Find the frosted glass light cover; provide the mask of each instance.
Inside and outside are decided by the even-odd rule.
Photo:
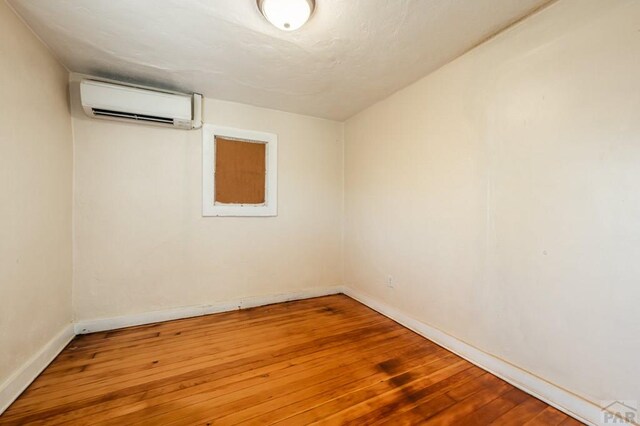
[[[311,0],[258,0],[260,10],[268,21],[279,29],[286,31],[292,31],[297,29],[304,25],[308,20],[314,8],[314,2]]]

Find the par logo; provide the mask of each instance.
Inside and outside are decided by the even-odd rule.
[[[638,410],[639,406],[638,401],[628,400],[618,400],[614,401],[603,401],[601,419],[603,425],[637,425],[640,420]]]

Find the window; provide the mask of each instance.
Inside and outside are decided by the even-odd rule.
[[[205,124],[203,128],[203,216],[277,216],[277,136],[274,134],[236,129]]]

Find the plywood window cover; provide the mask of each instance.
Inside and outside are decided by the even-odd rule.
[[[214,159],[215,163],[214,170],[216,179],[214,179],[214,205],[264,206],[268,197],[267,176],[267,164],[268,160],[267,145],[268,142],[227,137],[216,135],[214,137]],[[261,186],[257,194],[251,194],[251,189],[243,188],[238,189],[236,194],[228,194],[234,192],[234,189],[225,188],[225,194],[227,198],[237,197],[238,201],[218,201],[222,198],[220,192],[221,173],[218,169],[220,165],[219,156],[219,146],[220,142],[236,142],[246,144],[252,144],[265,146],[259,166],[262,167],[258,184]],[[251,198],[260,199],[260,202],[252,202],[241,200]],[[225,182],[226,185],[232,185],[238,182]]]
[[[277,216],[277,135],[268,133],[204,124],[203,131],[203,216]],[[247,143],[260,143],[265,145],[265,175],[264,203],[254,204],[239,204],[216,202],[215,197],[216,138]]]

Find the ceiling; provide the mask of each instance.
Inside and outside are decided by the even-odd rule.
[[[178,90],[198,92],[210,97],[342,121],[450,61],[478,43],[544,4],[550,0],[317,0],[317,8],[307,25],[294,32],[282,32],[271,26],[258,11],[254,0],[7,0],[71,71]]]

